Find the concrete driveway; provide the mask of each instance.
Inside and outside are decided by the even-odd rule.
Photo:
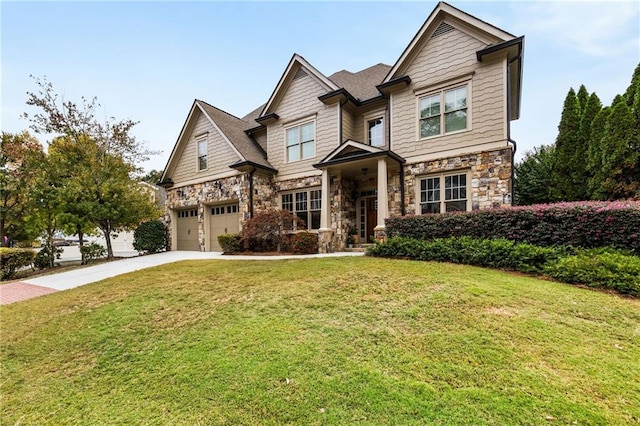
[[[7,304],[29,299],[54,292],[70,289],[126,273],[182,260],[203,259],[238,260],[272,260],[354,256],[363,256],[363,252],[344,252],[325,254],[299,255],[267,256],[226,255],[219,252],[170,251],[151,255],[131,257],[114,261],[63,272],[51,274],[6,284],[0,285],[0,305]],[[67,254],[66,259],[70,261],[73,251],[64,250]],[[115,253],[118,257],[122,254]]]

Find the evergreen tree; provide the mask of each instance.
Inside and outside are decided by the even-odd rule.
[[[637,94],[640,89],[640,64],[638,64],[633,73],[631,82],[624,95],[624,97],[629,107],[633,106]]]
[[[589,175],[588,190],[591,199],[596,200],[606,199],[602,187],[605,177],[602,166],[603,162],[603,157],[602,140],[605,134],[605,128],[611,111],[611,107],[603,107],[594,118],[592,122],[591,127],[587,160],[587,171]]]
[[[556,160],[554,170],[556,177],[556,181],[561,201],[577,201],[580,191],[576,190],[572,175],[574,156],[579,147],[578,136],[580,123],[578,99],[572,87],[566,96],[560,121],[558,128],[558,135],[556,139]]]
[[[590,198],[590,193],[588,188],[589,180],[592,175],[588,165],[591,139],[592,123],[597,115],[602,110],[602,104],[595,92],[590,95],[586,104],[581,113],[578,135],[578,146],[573,156],[571,165],[572,167],[572,179],[578,200],[585,200]]]
[[[578,112],[580,116],[582,116],[587,106],[588,101],[590,96],[584,84],[582,84],[579,89],[576,96],[577,97],[578,105]]]
[[[514,195],[515,195],[514,203],[517,205],[526,205],[555,202],[558,198],[556,193],[554,173],[555,159],[555,147],[542,145],[527,153],[522,161],[515,165]]]

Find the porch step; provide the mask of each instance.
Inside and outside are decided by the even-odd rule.
[[[370,243],[366,244],[354,244],[352,248],[346,247],[345,247],[343,251],[346,252],[365,252],[367,248],[372,246],[375,244],[371,244]]]

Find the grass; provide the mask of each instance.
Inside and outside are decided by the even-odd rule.
[[[0,424],[498,424],[635,424],[640,420],[640,301],[522,276],[468,266],[369,258],[338,258],[266,261],[188,261],[145,270],[75,289],[0,308],[2,378]]]

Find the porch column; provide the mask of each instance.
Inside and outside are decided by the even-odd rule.
[[[318,251],[321,253],[328,253],[333,252],[331,241],[332,241],[332,230],[330,226],[331,222],[330,189],[330,179],[328,169],[323,169],[322,172],[321,201],[320,224],[320,228],[318,231],[318,245],[319,243]]]
[[[387,172],[387,164],[385,158],[379,158],[377,166],[378,175],[377,176],[377,199],[378,203],[377,208],[377,225],[374,229],[376,240],[382,240],[385,236],[385,218],[389,216],[388,209],[388,190],[387,183],[388,179]]]

